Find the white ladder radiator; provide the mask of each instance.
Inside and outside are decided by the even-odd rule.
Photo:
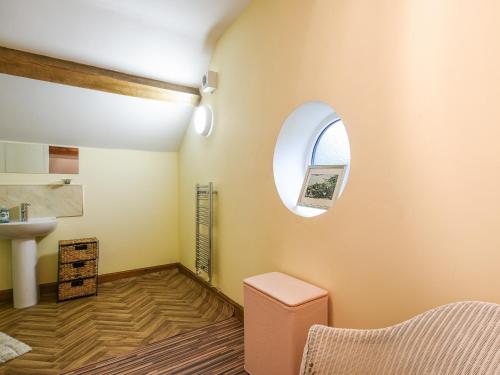
[[[201,277],[206,276],[210,284],[212,281],[212,275],[213,239],[213,197],[215,193],[213,189],[213,183],[211,182],[207,185],[196,184],[196,262],[195,260],[196,273]]]

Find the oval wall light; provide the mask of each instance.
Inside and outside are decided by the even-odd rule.
[[[194,121],[195,131],[199,134],[203,136],[208,137],[212,131],[213,125],[213,112],[210,106],[206,104],[203,104],[196,108],[194,115]]]

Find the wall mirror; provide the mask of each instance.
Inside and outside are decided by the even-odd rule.
[[[79,174],[79,149],[75,147],[50,146],[46,144],[11,142],[0,142],[0,173],[42,174]]]
[[[49,146],[49,173],[54,174],[79,174],[79,149],[74,147]]]

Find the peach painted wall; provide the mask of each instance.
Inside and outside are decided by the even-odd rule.
[[[379,327],[395,323],[436,306],[458,300],[480,300],[500,302],[500,143],[500,43],[500,3],[496,1],[436,0],[376,1],[342,0],[255,0],[218,43],[210,68],[219,72],[220,88],[204,100],[215,108],[215,130],[209,138],[198,137],[190,126],[179,154],[180,221],[181,262],[194,268],[194,184],[214,180],[218,193],[215,283],[227,295],[242,303],[242,278],[277,269],[326,288],[331,293],[330,322],[343,327]],[[349,184],[337,205],[326,214],[308,219],[293,215],[282,204],[274,187],[272,163],[275,142],[284,119],[294,108],[308,100],[320,100],[331,104],[344,120],[351,140],[352,166]]]

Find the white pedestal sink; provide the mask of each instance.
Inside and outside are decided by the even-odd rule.
[[[25,222],[13,222],[4,224],[0,224],[0,238],[12,239],[12,269],[14,308],[21,308],[28,307],[38,303],[39,292],[38,290],[36,270],[37,260],[37,244],[35,238],[41,236],[47,235],[55,229],[57,225],[57,220],[54,216],[44,218],[32,218]]]

